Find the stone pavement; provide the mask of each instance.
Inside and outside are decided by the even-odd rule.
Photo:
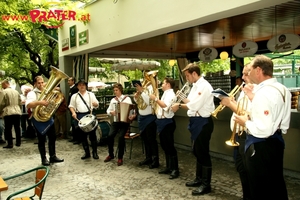
[[[117,159],[105,164],[103,161],[107,155],[107,150],[106,146],[98,146],[99,160],[89,159],[83,161],[79,158],[84,154],[81,145],[74,145],[66,140],[57,140],[57,157],[65,159],[65,162],[50,165],[50,173],[47,180],[43,196],[43,200],[99,200],[106,199],[127,200],[131,199],[146,200],[154,200],[158,199],[173,200],[195,199],[212,200],[238,200],[241,196],[241,188],[238,176],[233,162],[213,157],[212,193],[195,197],[191,195],[192,188],[185,187],[185,182],[194,178],[195,172],[195,159],[191,152],[186,150],[178,149],[180,173],[180,177],[173,180],[169,180],[167,175],[162,175],[158,174],[159,169],[150,169],[146,166],[140,167],[137,163],[145,158],[142,153],[141,142],[138,138],[134,140],[134,145],[132,155],[132,159],[129,159],[129,154],[130,144],[127,140],[127,151],[124,156],[124,165],[117,167]],[[21,146],[10,149],[4,149],[0,145],[0,176],[5,177],[33,168],[40,165],[40,158],[37,147],[33,140],[27,139],[23,140]],[[12,192],[25,187],[34,182],[34,176],[32,175],[17,181],[11,180],[7,181],[10,190],[1,193],[3,200]],[[285,177],[290,200],[300,199],[300,179],[289,177]],[[160,153],[161,169],[165,163],[161,148]],[[32,194],[33,190],[27,193]]]

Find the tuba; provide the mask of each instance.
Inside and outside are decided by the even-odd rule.
[[[142,84],[142,88],[143,88],[145,93],[149,94],[149,90],[147,88],[151,83],[151,81],[149,75],[147,73],[149,72],[144,71],[143,75],[144,77],[143,83]],[[136,99],[137,105],[139,110],[143,110],[147,108],[147,104],[146,104],[141,96],[141,94],[137,99],[137,101]]]
[[[235,97],[235,96],[240,90],[244,85],[244,84],[239,85],[241,86],[237,85],[236,85],[232,91],[227,95],[230,97]],[[220,104],[211,114],[213,117],[217,119],[217,114],[225,108],[225,106]]]
[[[158,99],[159,97],[158,84],[157,79],[157,75],[158,71],[156,69],[155,71],[145,72],[144,73],[144,80],[142,84],[142,86],[146,94],[147,93],[149,95],[152,93],[146,88],[150,85],[152,85],[153,93]],[[138,108],[139,109],[143,110],[146,109],[147,105],[146,103],[141,96],[139,96],[136,102],[137,102]],[[155,114],[157,110],[157,105],[155,101],[151,100],[150,99],[150,104],[152,107],[152,114]]]
[[[235,136],[237,133],[240,137],[245,129],[245,127],[241,126],[235,122],[234,123],[234,124],[232,132],[230,139],[225,142],[227,145],[232,146],[239,146],[239,143],[235,141]],[[245,95],[241,100],[238,101],[236,114],[238,115],[242,115],[246,114],[248,107],[248,99]]]
[[[54,90],[61,81],[70,77],[63,72],[56,68],[51,66],[51,75],[44,89],[40,95],[38,99],[38,101],[45,100],[50,103],[46,106],[43,106],[39,105],[34,109],[32,117],[33,116],[34,117],[36,121],[43,122],[49,121],[52,116],[60,105],[63,100],[63,95],[60,91]]]

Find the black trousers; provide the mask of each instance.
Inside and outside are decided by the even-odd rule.
[[[89,132],[85,132],[83,131],[78,127],[77,126],[76,131],[79,135],[80,141],[86,144],[88,143],[88,138],[89,136],[89,140],[92,142],[90,143],[97,142],[96,132],[96,128],[93,130]]]
[[[175,156],[177,156],[177,151],[174,145],[174,132],[176,128],[176,123],[174,119],[172,119],[173,122],[169,124],[168,123],[160,133],[159,136],[160,140],[160,144],[166,155],[168,155],[172,157]]]
[[[212,118],[210,117],[208,118],[208,122],[207,124],[203,126],[202,130],[194,142],[193,147],[193,152],[197,160],[197,164],[198,163],[203,166],[207,167],[211,167],[212,165],[211,158],[209,152],[209,148],[211,136],[212,133],[214,128],[214,124]]]
[[[247,149],[246,154],[246,165],[248,173],[249,173],[250,189],[252,199],[258,200],[273,199],[287,200],[288,198],[287,191],[283,175],[283,166],[284,144],[276,138],[267,138],[266,141],[254,143]]]
[[[37,131],[37,128],[36,130],[37,134],[38,142],[38,147],[40,152],[41,158],[45,158],[46,154],[45,146],[46,138],[47,136],[48,138],[48,145],[50,158],[51,157],[56,155],[55,149],[56,137],[54,124],[50,126],[50,127],[44,135],[43,135]]]
[[[154,120],[146,126],[146,127],[141,134],[141,137],[144,143],[146,155],[147,160],[148,159],[152,159],[152,156],[154,156],[158,157],[158,143],[156,137],[156,125],[155,120]]]
[[[4,116],[5,131],[4,132],[5,136],[5,140],[7,140],[8,145],[13,145],[12,132],[12,128],[13,126],[15,131],[16,137],[16,144],[21,144],[21,135],[20,124],[20,120],[21,116],[19,115],[6,115],[8,116]]]
[[[117,156],[118,154],[118,159],[123,159],[125,144],[125,139],[124,137],[127,132],[129,127],[129,123],[119,122],[113,122],[111,126],[110,132],[107,139],[108,146],[108,150],[109,156],[114,157],[114,140],[115,136],[119,133],[118,144],[118,151]]]
[[[246,156],[244,151],[245,147],[245,133],[246,135],[245,131],[242,136],[236,137],[237,143],[238,141],[239,145],[240,146],[234,147],[235,155],[235,165],[236,169],[239,174],[240,179],[242,187],[243,193],[243,198],[246,199],[251,199],[250,191],[249,180],[247,171],[246,166]]]

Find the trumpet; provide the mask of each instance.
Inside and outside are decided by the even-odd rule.
[[[171,105],[168,110],[169,111],[171,107],[174,103],[180,103],[183,99],[187,98],[187,96],[191,89],[191,87],[189,83],[190,82],[186,82],[184,86],[183,86],[179,92],[178,90],[174,99],[172,99],[172,101]]]
[[[229,96],[230,97],[234,97],[243,86],[244,84],[239,85],[241,86],[237,85],[235,86],[233,90],[230,90],[232,91],[228,94]],[[213,117],[217,119],[217,114],[225,108],[226,106],[220,104],[211,114]]]
[[[239,146],[239,143],[235,141],[235,136],[237,133],[240,137],[245,129],[245,127],[238,124],[236,123],[238,122],[234,122],[234,124],[232,132],[230,139],[225,142],[227,145],[232,146]],[[239,115],[243,115],[247,112],[248,106],[248,98],[245,96],[238,102],[236,114]]]

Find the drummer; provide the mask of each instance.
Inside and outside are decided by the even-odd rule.
[[[113,85],[113,91],[116,96],[115,97],[111,99],[110,104],[107,110],[107,114],[110,115],[114,116],[114,121],[112,124],[110,132],[107,139],[108,147],[108,152],[109,154],[104,161],[104,162],[108,162],[114,159],[114,148],[113,150],[114,143],[114,139],[117,133],[121,133],[120,134],[118,142],[118,158],[117,165],[119,166],[123,165],[123,159],[125,144],[125,139],[124,137],[127,132],[129,128],[129,123],[125,122],[122,122],[117,119],[117,114],[116,110],[117,104],[123,102],[123,103],[132,104],[132,101],[130,97],[123,95],[123,87],[121,84],[117,83]],[[131,116],[129,113],[125,115],[129,116],[129,120],[133,120],[135,118],[135,114],[134,112]]]
[[[99,159],[99,157],[97,153],[97,147],[96,128],[98,127],[88,127],[88,126],[93,123],[87,123],[87,127],[83,128],[88,128],[92,129],[88,132],[85,132],[80,129],[78,125],[79,125],[80,121],[79,120],[86,115],[88,115],[92,114],[92,112],[93,108],[97,108],[99,104],[99,103],[94,94],[94,93],[87,91],[88,84],[87,83],[84,79],[82,79],[78,81],[77,85],[78,89],[78,93],[73,94],[70,101],[69,108],[72,114],[72,117],[76,120],[75,123],[75,131],[78,131],[78,134],[80,137],[85,154],[80,158],[84,160],[91,157],[87,138],[89,134],[89,140],[91,141],[92,151],[92,155],[94,159]]]

